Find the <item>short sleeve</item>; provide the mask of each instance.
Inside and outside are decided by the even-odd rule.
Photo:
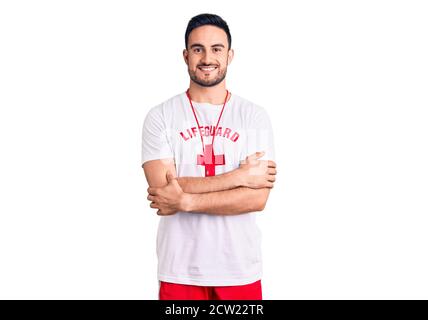
[[[142,133],[141,165],[150,160],[154,160],[166,158],[173,158],[174,156],[168,135],[169,131],[166,126],[162,111],[162,104],[153,108],[148,112],[144,121]]]
[[[264,156],[259,160],[271,160],[275,161],[275,153],[273,131],[272,125],[268,114],[263,107],[257,107],[251,116],[250,124],[246,132],[246,141],[245,145],[244,152],[241,156],[241,160],[243,160],[248,156],[256,152],[263,151],[265,152]]]

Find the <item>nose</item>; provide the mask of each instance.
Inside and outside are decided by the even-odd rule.
[[[201,63],[205,65],[215,64],[213,62],[212,64],[211,57],[211,52],[208,51],[210,50],[206,50],[204,54],[202,55],[201,59]]]

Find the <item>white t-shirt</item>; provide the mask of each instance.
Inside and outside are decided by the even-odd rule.
[[[261,233],[255,222],[256,212],[231,215],[216,215],[204,213],[177,212],[173,215],[161,217],[158,228],[157,241],[158,269],[158,280],[173,283],[207,286],[228,286],[249,284],[262,278]],[[174,158],[178,177],[205,177],[204,156],[201,139],[194,115],[185,91],[150,109],[144,122],[142,140],[142,163],[150,160],[166,158]],[[231,171],[239,167],[239,162],[257,151],[266,151],[262,160],[274,160],[274,146],[272,129],[269,117],[263,108],[233,93],[224,109],[216,134],[214,144],[215,166],[211,165],[210,170],[215,170],[216,175]],[[211,144],[212,135],[223,105],[215,105],[207,103],[199,103],[192,101],[201,129],[205,145]],[[205,155],[209,154],[210,147],[205,147]]]

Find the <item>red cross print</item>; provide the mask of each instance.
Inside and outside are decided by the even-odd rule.
[[[197,154],[197,164],[205,166],[205,177],[210,176],[215,176],[215,166],[220,165],[224,165],[225,163],[225,156],[224,154],[218,155],[214,155],[213,148],[213,144],[208,144],[210,145],[205,145],[204,155]]]

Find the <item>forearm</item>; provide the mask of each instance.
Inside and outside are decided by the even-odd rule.
[[[230,190],[198,194],[186,194],[185,209],[186,212],[201,213],[206,213],[220,215],[233,215],[263,210],[269,194],[270,189],[266,188],[258,189],[253,189],[245,187],[240,187]]]
[[[226,173],[214,176],[204,177],[178,177],[177,180],[180,186],[184,192],[189,193],[195,194],[212,192],[228,190],[236,188],[240,186],[239,177],[237,169]]]

